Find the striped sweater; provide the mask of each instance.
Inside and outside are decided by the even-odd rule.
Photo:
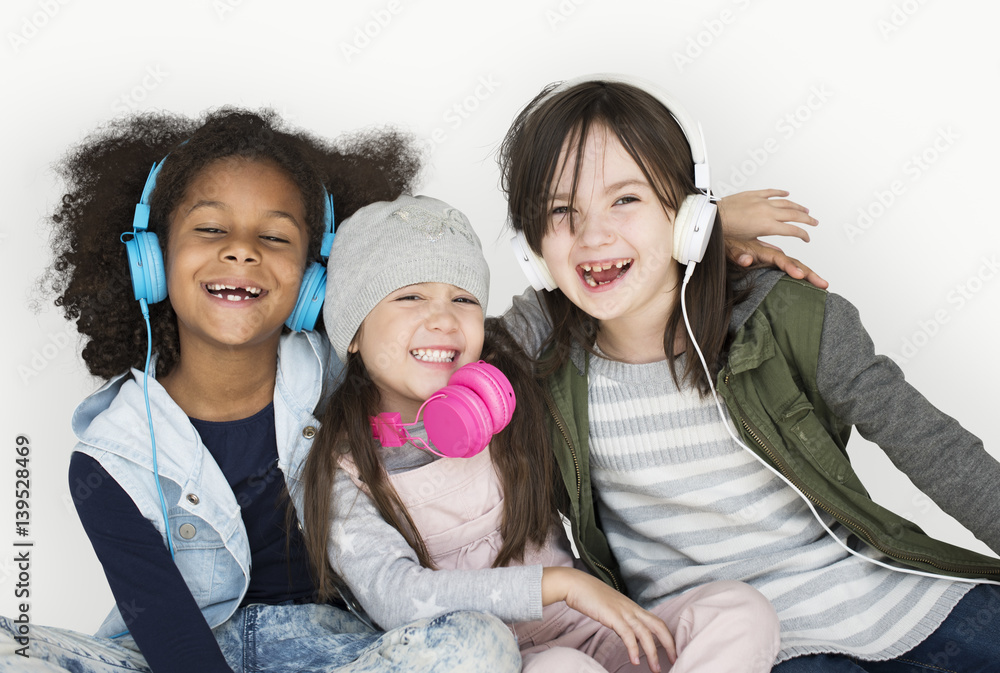
[[[797,494],[730,439],[712,399],[702,398],[690,388],[676,389],[665,362],[632,365],[591,357],[589,374],[590,444],[591,478],[597,494],[601,521],[631,596],[647,607],[690,588],[713,580],[731,579],[749,582],[772,601],[782,623],[782,648],[778,661],[801,655],[825,652],[848,653],[871,661],[903,655],[933,632],[971,585],[905,575],[873,566],[848,554],[831,540]],[[583,353],[577,350],[573,359],[582,368]]]
[[[588,387],[590,472],[602,525],[633,598],[647,606],[693,586],[719,578],[748,581],[772,600],[782,622],[782,649],[778,661],[807,654],[827,652],[851,654],[867,660],[884,660],[907,652],[933,632],[972,585],[905,575],[855,559],[829,538],[797,495],[730,439],[712,399],[673,385],[666,362],[630,365],[591,356]],[[991,492],[1000,475],[1000,465],[984,451],[980,441],[939,411],[903,380],[902,373],[888,359],[876,357],[855,308],[841,297],[831,294],[827,301],[817,378],[823,397],[833,410],[878,446],[926,493],[994,550],[1000,549],[1000,530]],[[503,319],[527,352],[537,355],[552,326],[531,290],[518,297]],[[769,271],[752,277],[752,296],[734,310],[731,331],[737,331],[782,275]],[[858,389],[865,383],[843,379],[856,357],[874,357],[873,365],[883,373],[878,390]],[[578,348],[571,359],[583,371],[584,353]],[[873,408],[856,404],[858,395],[875,400]],[[843,528],[833,528],[844,540],[848,539]]]

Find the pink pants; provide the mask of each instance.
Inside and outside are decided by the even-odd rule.
[[[656,606],[651,611],[665,622],[674,638],[678,656],[672,668],[663,649],[659,649],[660,669],[674,673],[706,672],[717,673],[765,673],[770,671],[779,648],[779,625],[775,611],[767,599],[749,585],[733,581],[718,581],[701,586]],[[517,625],[522,658],[522,671],[536,673],[616,673],[620,671],[649,671],[644,654],[638,667],[631,666],[625,646],[613,630],[561,604],[565,610],[547,611],[545,621]]]

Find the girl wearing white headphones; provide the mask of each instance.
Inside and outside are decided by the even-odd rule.
[[[873,503],[851,467],[844,449],[852,426],[880,446],[913,481],[994,550],[1000,552],[1000,511],[995,494],[1000,468],[980,442],[908,385],[892,360],[876,354],[854,308],[845,300],[774,271],[747,273],[725,261],[699,129],[682,109],[656,86],[619,76],[593,76],[548,88],[523,110],[506,137],[500,157],[517,252],[536,288],[516,300],[506,322],[530,352],[540,352],[550,388],[553,437],[577,548],[588,567],[611,584],[623,580],[630,596],[647,609],[711,580],[741,580],[757,588],[773,602],[783,625],[779,671],[831,671],[992,670],[1000,659],[999,597],[994,587],[975,584],[1000,577],[1000,561],[929,538],[917,526]],[[993,618],[954,652],[966,623],[985,613]]]

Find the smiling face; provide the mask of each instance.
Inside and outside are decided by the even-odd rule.
[[[302,195],[290,178],[273,164],[229,157],[208,164],[191,182],[170,217],[170,230],[165,255],[168,296],[176,314],[182,351],[193,348],[227,350],[277,344],[283,324],[295,305],[305,266],[309,239]]]
[[[484,334],[484,318],[481,306],[472,294],[450,284],[432,282],[410,285],[392,292],[374,307],[365,319],[349,348],[350,352],[359,353],[381,396],[379,412],[399,412],[404,422],[413,421],[421,404],[435,392],[446,385],[453,372],[464,365],[478,360],[482,350]]]
[[[602,125],[594,125],[584,141],[582,156],[577,159],[575,144],[567,140],[559,160],[560,170],[553,185],[548,227],[541,243],[542,255],[559,288],[573,304],[600,321],[602,329],[634,328],[658,324],[662,331],[673,305],[680,275],[680,268],[672,259],[673,213],[665,210],[652,185],[612,132]],[[574,175],[579,175],[574,201],[570,204]]]

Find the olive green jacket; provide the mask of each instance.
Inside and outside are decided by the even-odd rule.
[[[851,465],[845,449],[852,428],[838,419],[819,394],[816,379],[827,294],[803,282],[784,277],[778,281],[735,332],[726,363],[718,376],[717,388],[746,444],[788,479],[814,503],[870,545],[908,567],[953,576],[1000,579],[1000,561],[929,537],[915,524],[873,502]],[[569,360],[550,379],[553,446],[568,500],[564,513],[571,521],[574,543],[583,561],[595,575],[620,590],[623,586],[616,563],[601,528],[589,477],[588,442],[589,433],[587,372],[582,372]]]

